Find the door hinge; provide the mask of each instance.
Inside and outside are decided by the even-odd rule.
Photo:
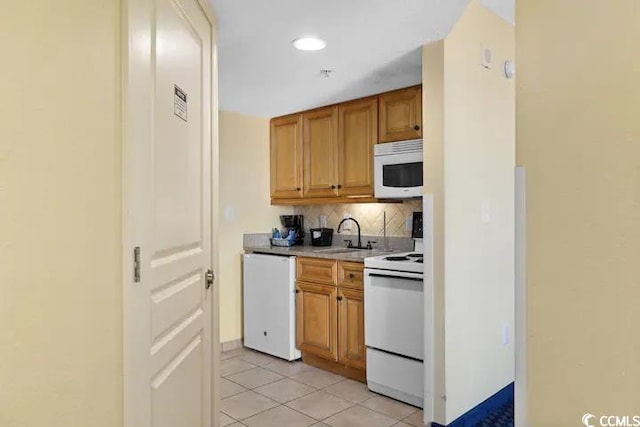
[[[207,290],[211,288],[214,282],[215,278],[215,276],[212,270],[210,269],[208,269],[205,276],[205,289],[207,289]]]
[[[141,268],[140,251],[141,253],[140,247],[136,246],[134,249],[134,282],[137,283],[141,281]]]

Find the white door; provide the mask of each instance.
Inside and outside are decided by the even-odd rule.
[[[125,420],[127,427],[207,427],[211,425],[212,337],[212,292],[208,289],[207,270],[212,268],[212,67],[212,25],[198,0],[130,0],[128,4],[125,76],[124,218],[125,332]],[[136,281],[133,267],[127,255],[140,247],[140,279]]]

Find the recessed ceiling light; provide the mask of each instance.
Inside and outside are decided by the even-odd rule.
[[[309,51],[316,51],[325,48],[326,42],[318,38],[314,37],[304,36],[306,37],[300,37],[296,39],[292,42],[295,47],[300,50]]]

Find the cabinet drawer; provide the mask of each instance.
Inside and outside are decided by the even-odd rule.
[[[363,289],[363,272],[364,266],[362,263],[346,262],[340,262],[338,266],[338,282],[340,286],[353,288],[358,289]]]
[[[332,285],[337,285],[337,261],[323,259],[298,257],[297,260],[297,279],[308,282]]]

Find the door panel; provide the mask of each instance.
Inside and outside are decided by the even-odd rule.
[[[378,140],[378,97],[373,97],[339,105],[339,130],[340,184],[339,195],[344,196],[356,195],[361,196],[374,196],[374,178],[373,167],[374,157],[373,148]]]
[[[297,320],[297,346],[302,351],[332,360],[337,360],[337,291],[335,286],[297,282],[297,294],[296,312]]]
[[[152,0],[150,10],[142,10],[142,1],[129,4],[129,48],[126,96],[129,127],[135,135],[128,138],[125,190],[129,195],[125,212],[125,240],[130,238],[132,246],[139,246],[142,254],[140,282],[127,283],[125,325],[127,337],[125,352],[125,407],[127,427],[207,427],[211,425],[212,315],[211,294],[205,287],[206,270],[211,267],[212,196],[212,25],[197,0]]]
[[[151,258],[150,262],[151,326],[152,341],[150,350],[152,426],[208,426],[209,414],[203,409],[209,405],[210,346],[209,311],[206,305],[204,274],[210,263],[210,179],[208,162],[210,158],[210,53],[211,28],[199,5],[193,0],[156,0],[155,81],[155,118],[154,122],[152,199],[153,207]],[[176,112],[176,93],[179,89],[186,97],[186,113]]]
[[[351,367],[361,369],[365,369],[366,363],[366,356],[364,322],[364,291],[346,289],[340,288],[338,294],[339,300],[339,361]]]
[[[379,125],[379,137],[381,143],[412,139],[422,138],[422,86],[416,86],[404,89],[386,93],[379,96],[379,106],[380,110]]]
[[[302,136],[302,114],[297,114],[288,116],[276,118],[271,121],[270,153],[271,159],[271,198],[298,198],[302,197],[302,171],[303,159],[302,155],[303,151]]]
[[[304,146],[304,197],[331,197],[338,194],[338,107],[327,107],[303,114]]]

